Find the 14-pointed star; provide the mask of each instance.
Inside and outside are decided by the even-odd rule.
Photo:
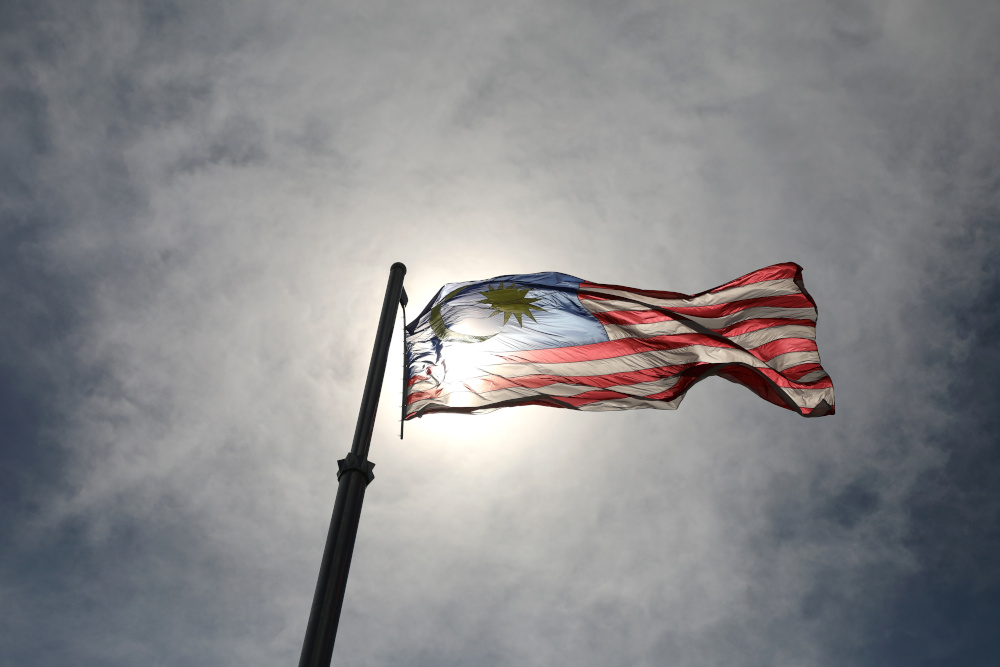
[[[523,327],[522,316],[526,315],[536,322],[532,310],[544,311],[544,309],[533,304],[539,298],[527,298],[526,295],[531,288],[518,289],[513,282],[508,288],[502,282],[499,287],[490,287],[487,291],[479,293],[486,298],[477,302],[486,304],[495,311],[489,316],[504,314],[504,325],[512,315],[516,318],[519,325]]]

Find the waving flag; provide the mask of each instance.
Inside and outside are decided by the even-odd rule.
[[[769,266],[710,290],[693,295],[591,283],[558,272],[511,276],[445,285],[416,320],[406,326],[407,373],[406,420],[435,412],[476,412],[517,405],[539,405],[595,411],[645,408],[676,409],[688,388],[712,374],[744,386],[770,402],[810,418],[835,413],[832,381],[822,368],[815,341],[816,305],[802,284],[801,267],[791,262]]]

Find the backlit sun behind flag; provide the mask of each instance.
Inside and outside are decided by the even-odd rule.
[[[834,392],[831,380],[822,367],[815,341],[816,305],[802,284],[802,268],[791,262],[766,267],[713,289],[693,295],[593,283],[560,273],[511,275],[444,286],[406,330],[407,372],[406,419],[436,412],[472,413],[517,405],[542,405],[592,411],[646,408],[676,409],[689,387],[712,374],[745,386],[770,402],[808,417],[834,414]]]

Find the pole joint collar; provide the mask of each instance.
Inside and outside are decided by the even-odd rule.
[[[366,485],[371,483],[374,478],[373,469],[375,464],[351,452],[347,454],[346,458],[338,461],[338,471],[337,476],[338,482],[344,474],[350,471],[357,471],[363,474],[366,480]]]

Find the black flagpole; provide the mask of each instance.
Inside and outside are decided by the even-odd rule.
[[[365,489],[374,477],[372,471],[374,464],[367,459],[398,304],[407,302],[402,280],[407,270],[404,264],[397,262],[391,268],[351,451],[346,458],[338,461],[338,489],[300,659],[299,667],[329,667],[343,602],[349,568],[356,538]]]

